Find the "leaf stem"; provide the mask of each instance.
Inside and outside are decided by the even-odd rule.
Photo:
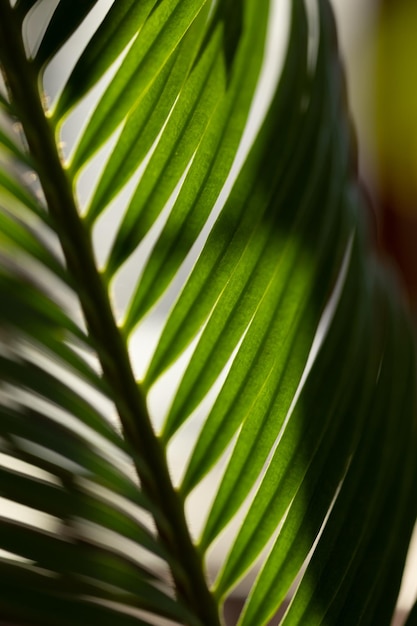
[[[119,414],[125,438],[135,452],[133,456],[142,490],[156,506],[155,522],[161,541],[172,557],[170,565],[178,597],[196,617],[193,626],[200,623],[209,626],[220,626],[217,604],[207,585],[202,559],[191,538],[185,517],[183,500],[172,484],[166,460],[165,450],[153,429],[143,396],[135,380],[125,342],[115,320],[106,288],[95,262],[90,235],[78,213],[71,183],[63,166],[58,152],[53,129],[44,112],[34,64],[27,58],[22,39],[21,24],[7,0],[0,3],[0,58],[13,106],[25,133],[30,152],[60,241],[68,270],[74,281],[89,333],[96,349],[106,383],[113,392],[113,399]]]

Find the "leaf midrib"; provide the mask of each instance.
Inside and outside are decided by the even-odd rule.
[[[195,625],[201,622],[208,625],[220,626],[217,607],[205,580],[202,560],[193,543],[186,523],[183,503],[171,482],[164,449],[154,432],[142,393],[135,380],[125,343],[114,318],[109,299],[100,274],[96,266],[90,237],[78,213],[70,182],[62,165],[55,142],[53,127],[46,118],[43,110],[34,66],[26,57],[18,18],[7,1],[0,4],[0,52],[14,108],[21,122],[45,197],[49,212],[54,221],[69,274],[73,277],[89,334],[95,347],[103,372],[103,377],[112,393],[122,425],[125,437],[133,452],[132,456],[143,491],[160,511],[160,516],[154,516],[160,540],[172,557],[170,565],[178,596],[196,615]]]

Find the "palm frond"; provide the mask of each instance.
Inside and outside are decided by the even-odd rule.
[[[0,4],[0,60],[6,88],[1,98],[0,240],[1,244],[0,372],[1,496],[21,514],[5,513],[0,520],[1,615],[10,620],[34,624],[156,624],[161,619],[192,626],[221,624],[222,603],[250,570],[257,575],[239,621],[242,626],[265,625],[303,573],[283,624],[389,624],[395,606],[409,540],[417,514],[415,501],[417,452],[414,336],[395,280],[375,257],[368,240],[367,207],[357,180],[354,147],[332,13],[326,0],[319,0],[310,14],[301,0],[292,0],[284,65],[272,100],[226,199],[223,191],[235,164],[264,64],[272,3],[253,0],[117,0],[99,17],[99,2],[59,2],[33,45],[24,45],[27,25],[42,4],[22,0]],[[186,278],[169,314],[143,380],[136,381],[130,351],[137,327],[185,273]],[[188,350],[192,350],[160,433],[155,432],[148,401],[164,373]],[[94,15],[98,21],[58,92],[49,103],[43,80],[68,43]],[[176,487],[166,460],[171,444],[218,387]],[[214,468],[225,467],[198,538],[193,540],[184,506]],[[100,221],[128,190],[130,194],[102,265],[98,266],[93,240]],[[150,252],[134,275],[131,297],[120,317],[111,297],[115,286],[151,236]],[[212,549],[239,514],[241,520],[211,584],[205,571]],[[61,145],[62,133],[94,89],[98,95],[69,152]],[[76,189],[100,152],[107,155],[83,203]]]

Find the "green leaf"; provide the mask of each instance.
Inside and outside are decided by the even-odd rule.
[[[44,341],[45,333],[62,339],[65,331],[69,334],[88,345],[88,341],[78,326],[63,312],[61,308],[45,294],[22,273],[18,276],[0,270],[0,287],[8,296],[7,301],[5,301],[0,312],[0,320],[2,325],[11,328],[17,328],[35,339],[38,338]],[[31,313],[28,321],[28,312]],[[24,283],[25,288],[21,289]],[[43,334],[43,338],[38,335]]]
[[[268,5],[251,2],[246,2],[245,20],[246,30],[234,59],[233,68],[229,70],[228,87],[223,100],[216,108],[202,137],[172,209],[133,294],[124,325],[126,334],[131,332],[143,316],[154,304],[167,288],[191,249],[192,245],[200,234],[228,176],[244,130],[261,68],[264,54],[264,41],[269,11]],[[161,189],[164,194],[161,199],[159,192],[155,198],[157,215],[163,207],[166,199],[165,190]],[[150,225],[145,222],[145,230],[139,221],[140,232],[145,233]],[[169,190],[173,189],[169,180]],[[148,205],[147,210],[154,212]]]
[[[139,3],[135,0],[118,0],[111,7],[89,42],[76,64],[56,105],[55,115],[60,118],[69,112],[106,72],[142,27],[157,0],[143,0]],[[107,45],[110,40],[112,45]]]
[[[2,246],[11,245],[17,249],[16,252],[20,254],[28,255],[39,262],[62,280],[68,282],[69,278],[62,265],[51,250],[47,247],[33,227],[31,227],[15,214],[10,213],[6,210],[0,209],[0,238]]]
[[[7,576],[1,576],[4,581],[0,593],[3,616],[8,619],[30,620],[32,624],[42,626],[46,624],[52,626],[59,624],[63,626],[71,626],[75,621],[86,620],[90,623],[100,623],[104,625],[111,626],[116,618],[120,626],[150,626],[149,622],[145,622],[137,616],[133,616],[117,607],[109,607],[98,603],[93,599],[80,596],[77,591],[69,586],[67,580],[56,580],[47,573],[2,559],[0,563],[0,571],[7,572]],[[26,589],[25,596],[25,604],[21,600],[22,585]]]
[[[56,53],[76,30],[91,10],[97,4],[97,0],[62,0],[57,6],[48,24],[46,31],[43,33],[41,43],[35,55],[36,62],[42,67],[47,61],[53,57]]]
[[[6,468],[0,468],[1,492],[2,497],[48,514],[60,519],[66,520],[68,524],[88,522],[111,531],[119,536],[138,543],[143,547],[159,556],[165,557],[163,551],[149,531],[137,521],[133,515],[114,504],[110,505],[105,500],[90,493],[77,486],[74,477],[74,486],[64,488],[26,475]]]
[[[185,35],[191,24],[207,3],[206,0],[169,0],[158,6],[143,26],[140,36],[135,39],[120,67],[93,113],[71,160],[71,168],[76,171],[91,157],[118,126],[133,107],[137,106],[166,64]],[[61,115],[59,108],[56,115]]]
[[[201,541],[205,550],[241,505],[264,463],[278,433],[299,383],[322,311],[337,268],[349,237],[349,229],[336,221],[333,211],[336,201],[334,195],[337,186],[328,190],[323,209],[328,211],[326,223],[329,230],[320,232],[317,242],[312,218],[308,211],[309,205],[301,195],[299,201],[293,190],[292,197],[300,203],[293,205],[294,225],[286,223],[286,215],[280,213],[280,204],[287,206],[286,198],[275,194],[267,212],[276,215],[272,228],[266,229],[270,234],[271,247],[275,252],[275,264],[270,282],[255,313],[230,370],[229,374],[206,423],[207,430],[201,438],[184,479],[183,489],[187,492],[218,457],[238,426],[242,424],[237,443],[210,513]],[[327,186],[327,151],[330,145],[324,135],[324,141],[318,144],[317,168],[310,168],[311,180],[306,183],[308,198],[325,197],[322,187]],[[301,126],[300,131],[304,135],[316,127],[313,115],[318,111],[311,100],[311,120],[306,112],[305,129]],[[262,214],[261,193],[255,188],[259,195],[253,205],[258,207],[258,213],[248,210],[250,218],[255,219]],[[344,174],[344,164],[334,159],[334,181]],[[280,244],[280,236],[273,233],[280,228],[288,228],[285,246]],[[331,252],[324,242],[333,232]],[[316,283],[320,280],[313,294],[309,294],[308,285]],[[218,304],[220,316],[225,315],[220,298]],[[313,260],[308,257],[311,245],[315,251]],[[274,171],[273,152],[270,146],[270,162]],[[250,224],[245,231],[255,233],[255,227]],[[257,181],[265,166],[263,162],[259,168]],[[242,173],[242,181],[246,183],[245,168]],[[276,115],[275,102],[270,110]],[[247,369],[246,363],[251,363],[251,370]],[[331,261],[328,254],[336,254]],[[233,284],[231,279],[226,288]],[[250,473],[247,465],[250,459]],[[223,433],[228,431],[228,439]]]
[[[56,476],[65,483],[73,479],[72,474],[75,466],[82,476],[96,484],[116,493],[134,505],[149,510],[153,508],[134,481],[120,466],[116,457],[112,460],[106,451],[97,444],[75,430],[70,423],[63,424],[35,410],[19,407],[18,409],[2,408],[1,413],[0,431],[3,437],[8,439],[7,454]]]
[[[0,356],[0,375],[3,381],[16,387],[31,392],[36,396],[42,398],[63,409],[86,425],[122,450],[125,450],[125,443],[118,433],[106,421],[97,409],[80,395],[56,377],[35,364],[23,358],[16,360]]]
[[[397,355],[405,356],[402,342],[392,331],[388,338],[389,343],[386,349],[373,400],[356,452],[352,459],[335,504],[324,530],[322,538],[309,566],[284,622],[290,624],[303,623],[306,608],[312,624],[323,622],[327,611],[345,616],[344,607],[359,624],[366,606],[373,602],[381,602],[380,590],[375,582],[379,578],[375,566],[379,559],[379,542],[375,542],[376,535],[385,544],[389,540],[390,526],[384,526],[384,533],[380,532],[381,509],[387,490],[391,491],[397,473],[403,476],[404,471],[398,462],[404,448],[404,443],[410,440],[410,427],[414,430],[410,407],[398,402],[400,396],[405,400],[403,393],[408,377],[398,382],[398,388],[392,386],[392,367]],[[369,579],[366,596],[362,588],[360,596],[355,598],[355,586],[348,588],[358,567],[363,569],[361,580]],[[398,433],[397,426],[398,412],[405,410],[404,417],[409,426]],[[331,567],[335,575],[326,581],[319,574],[325,566]],[[390,619],[389,613],[379,614],[382,624],[388,624]],[[399,580],[392,570],[392,566],[388,560],[389,570],[398,588]],[[343,580],[345,584],[344,591],[335,595]],[[402,494],[397,491],[393,500],[401,500]],[[353,514],[347,514],[352,509],[353,502],[358,503]],[[383,473],[381,462],[383,457],[386,461]],[[361,550],[361,557],[356,557],[357,551]],[[372,623],[373,618],[370,614],[370,620],[363,623]],[[395,504],[391,499],[391,506],[396,509]],[[393,474],[392,467],[399,468]],[[358,497],[359,491],[364,499]],[[335,619],[335,614],[329,620]]]
[[[229,200],[211,234],[208,241],[174,308],[171,312],[146,375],[145,384],[149,388],[161,373],[174,361],[189,344],[206,321],[222,291],[225,284],[235,267],[238,254],[237,250],[241,250],[245,244],[245,234],[250,231],[250,224],[242,226],[242,235],[228,252],[227,246],[233,241],[234,232],[230,226],[233,219],[236,223],[246,207],[244,191],[236,188]],[[297,81],[293,88],[302,90],[305,67],[303,55],[296,53],[296,38],[292,37],[283,76]],[[282,115],[286,117],[286,128],[292,127],[289,118],[293,109],[289,95],[293,92],[289,89],[283,93],[281,89],[277,97],[282,101]],[[250,256],[253,260],[250,265],[250,258],[245,262],[243,273],[249,282],[251,267],[260,281],[268,281],[268,273],[265,278],[257,268],[258,255],[247,253],[245,259]],[[237,315],[234,316],[235,324],[244,331],[256,305],[256,299],[252,304],[248,297],[248,303],[240,307],[240,315],[245,317],[241,324]],[[240,177],[240,187],[246,185],[250,194],[250,182],[254,178],[251,162]],[[221,345],[213,343],[213,351],[217,355],[224,345],[223,339]],[[227,318],[223,318],[219,326],[213,325],[220,332]],[[262,248],[263,243],[261,236],[256,244]],[[245,212],[251,220],[250,207]],[[211,366],[214,358],[207,358]],[[196,363],[188,371],[194,372]],[[299,119],[297,115],[293,125],[298,123]],[[297,28],[301,28],[301,22],[297,21]]]
[[[45,20],[33,60],[24,41],[41,2],[0,2],[0,63],[7,95],[0,98],[6,126],[0,132],[0,388],[0,493],[7,503],[0,521],[0,547],[12,556],[0,559],[2,620],[40,625],[153,623],[162,617],[179,624],[220,626],[223,603],[246,573],[256,577],[239,620],[240,626],[263,626],[273,615],[303,572],[283,624],[387,624],[392,617],[417,508],[416,363],[416,348],[410,321],[394,282],[370,246],[365,202],[358,183],[355,152],[333,17],[327,0],[318,0],[313,11],[301,0],[290,2],[289,33],[283,68],[272,97],[249,146],[242,146],[265,61],[273,3],[254,0],[116,0],[85,36],[83,24],[100,6],[93,0],[56,3]],[[169,315],[143,381],[135,380],[131,336],[144,317],[187,274]],[[150,393],[170,394],[161,375],[195,343],[159,435],[149,413]],[[44,74],[49,62],[58,72],[63,46],[73,36],[81,37],[78,56],[51,110],[45,111]],[[211,403],[198,434],[183,454],[188,460],[178,484],[171,477],[171,442],[208,399]],[[187,499],[214,467],[223,471],[196,540],[193,521],[186,518]],[[111,235],[102,271],[96,261],[99,220],[108,216],[127,191],[131,194]],[[72,155],[60,143],[63,124],[77,122],[76,108],[96,85],[94,108],[77,130]],[[112,299],[128,263],[130,267],[153,236],[151,251],[132,273],[131,302],[120,312]],[[211,547],[229,531],[218,574],[206,573]],[[85,168],[95,154],[113,145],[101,168]],[[79,207],[78,182],[90,184],[88,205]],[[22,127],[22,142],[15,141],[6,124]],[[242,514],[237,530],[228,524]],[[7,504],[26,517],[20,522]]]
[[[12,197],[14,201],[16,201],[24,207],[47,223],[48,223],[48,218],[40,202],[12,176],[4,170],[0,170],[0,194],[6,193]]]
[[[31,167],[33,166],[29,157],[16,142],[14,137],[0,128],[0,144],[2,148],[9,152],[11,156]],[[2,103],[2,99],[0,96],[0,104]],[[4,102],[5,106],[7,104]]]
[[[91,543],[83,534],[82,525],[73,527],[69,524],[68,530],[63,529],[60,536],[21,523],[0,519],[3,546],[10,552],[34,561],[39,568],[55,572],[64,578],[81,595],[88,595],[98,598],[103,597],[112,600],[112,590],[105,592],[102,585],[108,585],[115,588],[115,599],[120,600],[131,606],[135,606],[152,611],[156,614],[180,620],[187,619],[187,613],[172,599],[161,592],[144,578],[140,567],[136,565],[134,559],[130,560],[127,556],[118,556],[117,552],[113,553],[113,549]],[[122,592],[119,599],[117,588]]]
[[[179,87],[186,79],[201,41],[201,29],[197,23],[187,33],[171,60],[167,63],[138,106],[131,111],[124,126],[123,131],[101,175],[97,189],[88,209],[89,223],[100,214],[145,158],[169,116],[169,119],[161,140],[125,214],[123,224],[118,231],[112,254],[112,265],[106,269],[111,275],[117,267],[135,248],[142,237],[138,217],[153,190],[161,185],[161,177],[173,183],[163,185],[163,196],[167,199],[183,173],[199,140],[204,119],[211,107],[206,102],[200,103],[200,90],[204,89],[212,98],[220,96],[221,85],[212,80],[207,84],[208,71],[213,73],[213,56],[218,50],[209,45],[203,57],[182,90],[178,95]],[[179,163],[175,172],[167,168],[172,152]],[[147,222],[152,224],[152,212],[147,210]],[[158,206],[163,207],[164,201]]]
[[[350,312],[351,298],[359,293],[362,286],[358,284],[357,265],[351,263],[349,274],[330,327],[320,347],[310,373],[301,390],[299,397],[266,470],[251,507],[230,551],[216,585],[216,593],[220,598],[236,582],[254,561],[275,531],[278,520],[283,519],[297,492],[305,493],[305,481],[311,483],[312,467],[314,463],[317,467],[316,473],[322,472],[323,463],[340,435],[335,428],[347,428],[340,416],[348,415],[352,408],[352,396],[359,387],[357,377],[349,375],[358,359],[366,357],[366,349],[362,342],[365,325],[366,308],[361,309],[361,315],[355,318],[355,331],[339,368],[334,365],[344,345],[345,337],[352,323]],[[285,596],[285,585],[280,571],[281,595],[274,594],[268,599],[265,590],[258,603],[272,605],[271,615]],[[347,460],[339,446],[338,450],[339,464],[343,473]],[[319,397],[323,379],[333,392]],[[335,490],[341,477],[333,467],[332,478]],[[324,499],[324,515],[334,493],[328,489],[330,499]],[[310,406],[309,423],[303,426],[306,408]],[[349,433],[352,423],[348,421],[349,427],[344,434],[346,445],[350,438]],[[336,409],[339,416],[337,422],[331,422]],[[251,612],[257,616],[258,606]],[[285,532],[285,526],[280,535],[280,541]],[[370,320],[366,319],[368,328]]]

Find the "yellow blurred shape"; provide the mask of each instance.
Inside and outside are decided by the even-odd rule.
[[[396,0],[381,9],[376,25],[375,50],[374,117],[377,167],[379,171],[379,184],[393,200],[398,211],[408,215],[417,215],[417,4],[416,0]]]

